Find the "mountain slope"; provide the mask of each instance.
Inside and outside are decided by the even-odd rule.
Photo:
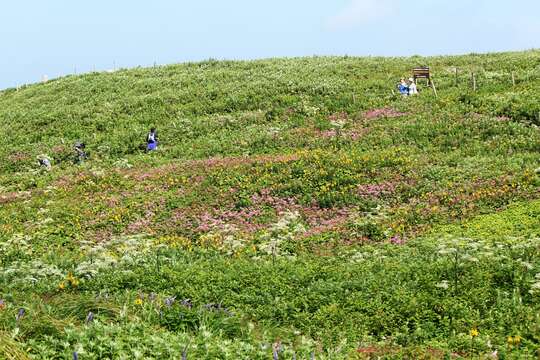
[[[0,279],[0,354],[8,343],[35,358],[66,357],[76,351],[89,358],[132,356],[176,358],[184,351],[196,358],[270,358],[273,343],[281,356],[301,355],[334,358],[379,356],[412,357],[498,353],[520,354],[538,349],[538,230],[540,146],[539,119],[540,52],[529,52],[425,58],[346,58],[323,57],[235,62],[217,61],[73,76],[0,92],[0,252],[3,270]],[[430,65],[439,96],[420,82],[420,96],[404,98],[393,92],[399,77],[408,77],[412,67]],[[150,126],[158,127],[159,150],[148,154],[140,149]],[[72,145],[84,140],[91,157],[81,165],[74,165]],[[51,158],[52,171],[39,168],[36,157],[42,153]],[[475,73],[479,91],[471,90],[470,71]]]

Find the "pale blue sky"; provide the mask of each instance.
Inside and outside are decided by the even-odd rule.
[[[110,69],[116,67],[150,66],[154,63],[164,64],[212,58],[221,59],[247,59],[289,56],[332,55],[426,55],[530,49],[540,47],[540,0],[264,0],[196,0],[98,0],[86,1],[64,0],[5,0],[0,7],[0,89],[40,81],[44,75],[52,78],[71,73]],[[416,44],[410,40],[414,36],[421,36],[425,41]]]

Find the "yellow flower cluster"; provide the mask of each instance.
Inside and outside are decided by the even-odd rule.
[[[74,277],[72,273],[68,273],[65,280],[59,283],[58,288],[59,290],[63,290],[67,288],[65,287],[71,286],[69,287],[76,288],[79,284],[80,283],[79,280],[75,277]]]
[[[166,185],[170,188],[176,186],[184,185],[188,183],[188,178],[186,177],[175,177],[169,176],[166,180]]]
[[[156,245],[160,245],[161,244],[166,245],[172,248],[180,248],[188,250],[190,250],[193,248],[193,244],[191,240],[187,237],[174,235],[169,235],[171,236],[164,236],[157,239],[156,239],[155,243]]]
[[[115,223],[120,224],[129,214],[129,209],[127,208],[119,207],[115,207],[111,212],[109,216],[109,220]]]
[[[201,235],[198,239],[198,245],[204,248],[211,249],[218,249],[222,247],[223,245],[223,237],[221,234],[217,233],[211,233],[213,232]]]
[[[510,336],[507,338],[507,342],[510,346],[514,345],[518,346],[519,345],[521,341],[521,337],[519,335],[513,336],[515,337]]]

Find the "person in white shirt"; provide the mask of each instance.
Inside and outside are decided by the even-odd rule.
[[[409,82],[408,87],[409,91],[409,95],[413,95],[418,94],[417,86],[416,85],[413,78],[409,78]]]

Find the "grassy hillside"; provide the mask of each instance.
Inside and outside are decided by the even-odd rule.
[[[0,263],[0,358],[72,358],[75,351],[81,359],[122,358],[216,358],[329,358],[424,358],[469,357],[496,353],[502,358],[540,355],[540,174],[540,51],[427,58],[308,58],[237,62],[217,61],[73,76],[0,92]],[[421,83],[418,97],[403,98],[392,91],[400,77],[408,77],[413,66],[431,66],[439,97]],[[160,150],[147,154],[140,149],[149,127],[158,127]],[[73,164],[73,142],[86,141],[90,156],[82,165]],[[35,158],[42,153],[52,158],[52,171],[40,169]],[[469,73],[474,72],[479,90],[472,91]]]

